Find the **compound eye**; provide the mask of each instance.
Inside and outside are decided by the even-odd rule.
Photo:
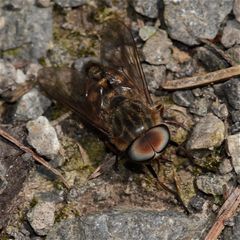
[[[150,129],[146,134],[145,136],[146,136],[149,142],[149,143],[155,152],[159,153],[164,150],[168,143],[170,138],[170,133],[168,127],[164,125],[160,125]]]
[[[153,158],[154,158],[155,154],[160,152],[164,150],[168,143],[170,138],[170,134],[167,126],[163,125],[159,125],[155,127],[154,127],[149,130],[142,136],[137,138],[131,145],[128,151],[128,154],[132,161],[141,162],[149,160]]]
[[[149,143],[148,140],[148,139],[145,135],[136,139],[131,145],[128,151],[128,154],[132,161],[140,162],[152,159],[154,157],[155,153],[153,149]]]

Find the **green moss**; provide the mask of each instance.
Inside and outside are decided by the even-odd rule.
[[[3,51],[3,57],[16,57],[20,55],[22,51],[22,48],[18,47],[16,48],[14,48]]]

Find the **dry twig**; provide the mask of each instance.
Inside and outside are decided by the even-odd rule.
[[[240,64],[236,66],[230,67],[202,75],[191,77],[174,80],[169,80],[163,83],[161,87],[164,89],[169,90],[176,90],[192,88],[201,86],[209,84],[217,83],[226,79],[240,75]]]
[[[240,203],[240,187],[236,187],[232,193],[230,194],[228,198],[222,206],[219,212],[216,220],[214,224],[210,230],[205,238],[205,240],[216,240],[224,228],[224,223],[228,220],[235,214],[236,210]]]
[[[1,136],[5,139],[14,144],[18,147],[23,151],[30,154],[33,158],[35,160],[44,166],[61,179],[64,184],[67,188],[71,188],[70,187],[63,176],[59,171],[54,168],[47,162],[41,157],[36,153],[28,147],[24,145],[15,138],[8,133],[2,129],[0,127],[0,136]]]

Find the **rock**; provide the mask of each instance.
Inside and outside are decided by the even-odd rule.
[[[232,159],[232,164],[234,169],[237,174],[240,174],[240,133],[233,135],[229,135],[227,138],[227,148],[228,152]]]
[[[147,1],[143,0],[135,0],[131,2],[136,12],[140,13],[140,14],[150,18],[157,18],[158,16],[158,9],[157,0],[151,0]]]
[[[202,191],[207,194],[217,195],[221,195],[224,194],[224,190],[226,186],[229,186],[230,188],[230,180],[232,179],[232,175],[230,174],[222,176],[220,175],[209,174],[205,175],[202,175],[197,177],[196,184],[198,188]]]
[[[233,122],[233,123],[240,122],[240,110],[234,110],[230,112],[231,118]]]
[[[223,236],[223,240],[238,240],[240,235],[240,215],[238,212],[237,214],[234,218],[233,221],[234,219],[233,225],[230,227],[226,227],[224,228],[222,236]]]
[[[190,203],[192,207],[196,210],[200,212],[201,211],[203,210],[204,203],[207,201],[202,197],[201,197],[198,195],[197,195],[191,199]]]
[[[217,100],[218,101],[213,102],[210,107],[210,108],[212,112],[212,113],[218,117],[223,120],[226,119],[227,119],[227,118],[229,114],[227,106],[225,103],[219,104],[221,103]]]
[[[172,46],[172,42],[171,41],[168,37],[166,32],[163,30],[158,30],[155,34],[146,41],[143,47],[143,54],[147,62],[154,65],[167,64],[169,61],[171,54],[170,46],[171,47]]]
[[[190,2],[187,0],[175,1],[177,0],[164,0],[165,9],[164,16],[165,22],[168,28],[168,32],[173,39],[180,41],[188,45],[193,45],[198,44],[197,38],[209,39],[213,39],[217,34],[219,30],[221,24],[227,15],[231,12],[233,4],[233,0],[216,1],[214,0],[194,0]]]
[[[29,222],[35,233],[41,236],[47,235],[47,234],[54,224],[55,218],[55,203],[49,202],[39,202],[41,203],[37,203],[27,214],[27,217]]]
[[[31,240],[30,236],[30,232],[25,228],[23,224],[21,225],[23,226],[7,226],[6,230],[6,234],[7,233],[9,238],[7,239],[22,240]]]
[[[233,124],[230,129],[231,134],[234,134],[240,132],[240,122],[237,122]]]
[[[235,45],[235,46],[227,50],[227,52],[236,63],[240,63],[240,45]]]
[[[207,115],[209,107],[210,107],[211,103],[209,99],[205,97],[199,97],[195,98],[193,102],[189,107],[189,112],[198,116],[202,116],[202,117]]]
[[[154,93],[161,85],[165,79],[166,77],[166,68],[163,66],[155,66],[146,64],[142,64],[143,69],[146,79],[146,80],[148,84],[148,89],[152,92]]]
[[[65,8],[66,7],[78,7],[82,5],[86,4],[87,0],[54,0],[54,2],[60,6]]]
[[[9,90],[13,90],[16,86],[17,72],[13,65],[10,63],[1,59],[0,60],[0,95],[1,95],[5,92]]]
[[[202,233],[206,227],[206,217],[201,218],[194,216],[190,218],[186,215],[182,213],[169,211],[160,212],[148,210],[142,210],[115,210],[104,213],[100,213],[79,218],[75,218],[68,220],[64,220],[55,226],[51,232],[47,235],[46,240],[73,239],[91,240],[98,239],[110,240],[111,239],[120,240],[159,239],[190,239],[195,240],[201,238]]]
[[[191,173],[184,170],[179,170],[181,171],[176,172],[174,177],[177,190],[179,196],[182,202],[186,208],[189,208],[191,202],[194,197],[196,197],[196,193],[194,183],[194,177]]]
[[[219,147],[222,143],[224,139],[225,131],[225,127],[223,122],[217,117],[211,114],[208,114],[208,115],[200,120],[194,127],[186,146],[188,150],[196,150],[207,149],[211,149],[215,147]]]
[[[226,158],[220,163],[219,168],[219,172],[224,175],[225,174],[229,173],[231,172],[233,168],[229,159]]]
[[[151,26],[145,26],[147,25],[143,26],[144,27],[140,28],[139,33],[140,38],[144,41],[148,40],[148,39],[156,33],[157,29],[155,27]]]
[[[227,48],[229,48],[235,45],[236,44],[240,44],[240,23],[235,20],[229,20],[223,30],[223,34],[221,39],[221,43]]]
[[[199,47],[195,49],[194,59],[195,58],[201,62],[201,63],[207,71],[208,72],[216,71],[228,67],[228,65],[224,59],[220,57],[212,51],[211,50],[204,47]]]
[[[174,103],[175,103],[181,106],[186,107],[190,106],[193,102],[194,101],[194,97],[192,93],[192,91],[188,90],[181,90],[179,91],[175,91],[172,95],[172,96]]]
[[[15,119],[22,121],[25,121],[34,119],[42,115],[45,111],[51,104],[51,102],[48,98],[43,95],[35,88],[34,88],[20,98],[17,104],[16,110],[14,115]]]
[[[51,3],[51,0],[37,0],[36,3],[39,7],[41,7],[45,8],[50,7]]]
[[[234,3],[233,8],[233,12],[237,21],[240,22],[240,0],[235,0]]]
[[[57,135],[54,128],[51,125],[46,117],[40,116],[35,120],[29,121],[26,126],[28,130],[28,135],[27,140],[31,146],[33,146],[40,155],[42,155],[46,156],[50,158],[54,158],[58,153],[60,149],[60,143],[59,143]]]
[[[49,44],[52,40],[52,7],[45,8],[39,7],[35,4],[35,0],[30,0],[28,1],[11,1],[10,0],[11,4],[7,4],[1,1],[0,6],[0,15],[4,20],[4,24],[1,30],[0,39],[0,50],[5,51],[3,56],[14,57],[18,56],[26,59],[37,59],[45,56],[46,51],[49,46]]]
[[[232,78],[232,79],[228,81],[222,85],[224,92],[228,102],[231,106],[233,108],[237,110],[240,110],[240,83],[239,78]]]

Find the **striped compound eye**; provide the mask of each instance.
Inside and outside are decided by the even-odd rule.
[[[170,138],[170,133],[168,127],[164,125],[161,125],[154,127],[149,130],[142,136],[137,138],[131,145],[128,151],[128,154],[132,161],[139,162],[141,162],[149,160],[153,158],[157,154],[155,153],[159,153],[164,150],[168,143]]]

